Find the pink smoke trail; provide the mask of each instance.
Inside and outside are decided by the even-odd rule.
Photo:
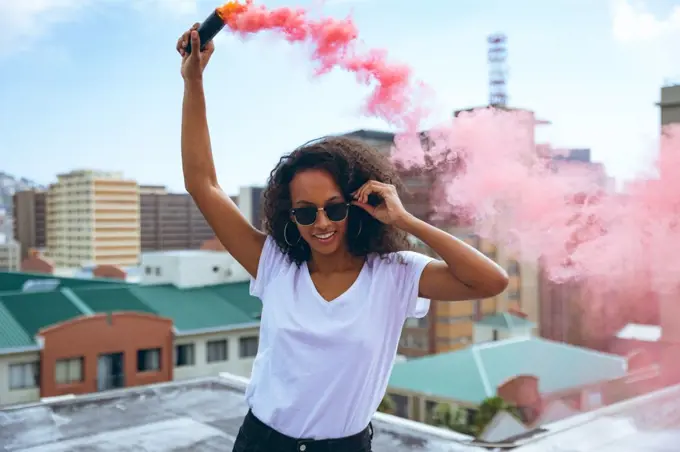
[[[311,19],[305,9],[287,7],[271,9],[255,4],[250,0],[245,3],[229,2],[216,10],[230,30],[243,36],[265,31],[273,31],[292,43],[307,43],[312,45],[311,59],[317,63],[316,75],[323,75],[336,67],[354,73],[360,83],[375,86],[365,106],[366,114],[384,119],[389,123],[408,130],[417,130],[419,122],[425,112],[420,102],[415,102],[416,98],[422,96],[422,84],[413,79],[412,71],[409,66],[389,62],[386,51],[376,49],[362,50],[359,45],[358,30],[350,18],[340,20],[331,18]]]
[[[481,234],[513,249],[524,258],[541,260],[548,275],[555,281],[586,280],[594,282],[590,289],[602,293],[618,293],[625,288],[631,293],[647,293],[650,287],[658,293],[676,293],[680,271],[680,185],[671,175],[680,173],[680,131],[673,129],[662,137],[659,161],[660,178],[653,180],[640,180],[630,185],[625,193],[616,193],[601,185],[604,175],[585,168],[565,166],[555,171],[552,160],[534,144],[532,119],[521,113],[487,110],[461,115],[453,121],[428,132],[429,145],[424,148],[417,132],[427,112],[422,87],[408,66],[390,63],[384,50],[361,50],[357,29],[351,19],[311,19],[304,9],[281,8],[270,10],[249,1],[243,5],[232,1],[217,10],[232,32],[244,35],[270,30],[292,43],[306,43],[312,46],[311,58],[317,65],[316,74],[321,75],[338,68],[353,72],[361,83],[375,86],[364,108],[368,114],[381,118],[404,131],[397,138],[392,157],[403,164],[422,166],[436,174],[437,183],[433,190],[435,208],[439,216],[465,222]]]

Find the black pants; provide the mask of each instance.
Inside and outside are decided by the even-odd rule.
[[[365,430],[355,435],[345,438],[322,440],[300,439],[286,436],[263,423],[249,411],[244,420],[234,444],[233,452],[371,452],[371,445],[373,434],[373,430],[370,424]]]

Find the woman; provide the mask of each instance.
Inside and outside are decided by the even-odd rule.
[[[252,275],[251,294],[260,298],[263,304],[259,347],[246,397],[250,408],[236,439],[233,451],[302,452],[370,452],[372,435],[370,421],[384,394],[405,319],[418,315],[417,299],[462,300],[495,296],[507,287],[507,274],[491,260],[454,237],[408,214],[397,193],[398,178],[388,160],[361,142],[340,138],[329,138],[312,142],[283,157],[271,174],[265,193],[265,232],[261,232],[248,222],[217,183],[207,123],[202,74],[215,48],[210,42],[202,52],[184,52],[189,38],[193,49],[200,49],[196,25],[178,39],[177,50],[182,56],[181,72],[185,83],[182,116],[182,159],[186,187],[225,248]],[[443,260],[438,260],[407,250],[409,233],[429,245]]]

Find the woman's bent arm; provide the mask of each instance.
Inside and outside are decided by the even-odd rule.
[[[228,252],[243,266],[250,275],[256,277],[260,256],[266,236],[250,224],[240,211],[235,203],[223,192],[218,183],[212,153],[207,120],[204,90],[202,80],[186,80],[185,84],[182,114],[181,144],[182,158],[185,187],[193,199],[220,241]]]
[[[454,301],[493,297],[504,291],[508,284],[508,277],[506,272],[493,261],[480,252],[449,234],[410,215],[406,215],[398,226],[403,230],[413,235],[431,247],[436,253],[440,255],[444,262],[436,261],[429,264],[422,273],[419,285],[419,296],[436,300]]]

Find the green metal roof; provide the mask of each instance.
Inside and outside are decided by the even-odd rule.
[[[257,321],[209,287],[182,290],[170,285],[160,286],[141,286],[130,288],[131,292],[161,316],[172,319],[175,327],[179,332],[214,329],[231,325],[252,323]]]
[[[0,271],[0,293],[5,292],[20,292],[25,282],[31,280],[60,280],[60,287],[76,288],[81,287],[106,286],[123,286],[128,284],[123,281],[102,279],[98,278],[90,279],[85,279],[61,277],[48,274],[13,272]]]
[[[95,313],[105,313],[121,311],[129,311],[156,314],[153,309],[138,298],[129,287],[98,287],[94,288],[72,289],[73,293]]]
[[[29,292],[18,294],[0,294],[0,301],[9,312],[30,337],[33,338],[40,329],[83,315],[82,311],[66,296],[59,290],[45,292]]]
[[[260,318],[262,311],[262,302],[257,298],[250,295],[249,291],[250,283],[248,282],[237,282],[239,283],[224,284],[208,287],[234,306],[240,309],[254,320],[258,320]]]
[[[34,340],[23,328],[5,307],[1,301],[0,303],[0,349],[18,349],[37,345]]]
[[[543,393],[551,393],[621,377],[626,374],[627,365],[625,358],[534,337],[529,337],[474,345],[462,350],[419,358],[395,364],[389,382],[390,388],[399,389],[451,399],[472,404],[480,404],[485,398],[495,395],[498,386],[518,375],[535,375],[539,380],[539,390]]]
[[[262,308],[260,300],[249,295],[249,282],[216,285],[193,289],[180,289],[172,285],[143,286],[115,281],[53,277],[52,275],[0,272],[0,351],[35,346],[35,337],[39,330],[80,316],[101,313],[128,311],[150,313],[171,319],[177,331],[181,333],[209,330],[241,325],[251,325],[259,321]],[[55,290],[21,292],[25,281],[37,279],[59,279],[60,285]]]
[[[491,327],[495,329],[501,329],[510,330],[520,328],[524,329],[536,327],[534,323],[522,317],[505,312],[482,317],[484,318],[474,323],[478,325],[482,325]]]

